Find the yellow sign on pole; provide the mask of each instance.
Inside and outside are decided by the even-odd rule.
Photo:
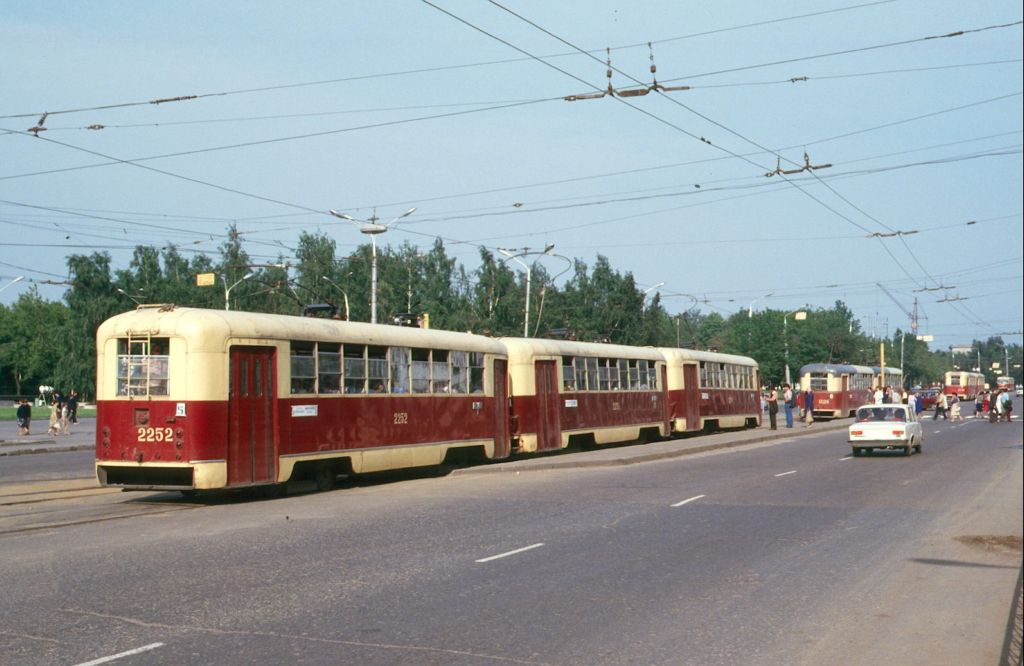
[[[216,281],[216,273],[202,273],[196,275],[196,286],[213,286]]]

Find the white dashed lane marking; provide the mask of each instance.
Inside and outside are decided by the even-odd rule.
[[[673,507],[679,507],[700,499],[705,497],[707,495],[698,495],[687,499],[671,505]]]
[[[793,470],[782,473],[773,475],[776,477],[780,477],[788,475],[794,474],[798,471],[797,470]]]
[[[152,650],[164,646],[163,642],[157,642],[120,653],[103,657],[76,665],[79,666],[94,666],[100,664],[107,663],[121,658],[138,654]]]
[[[475,560],[476,563],[484,563],[517,554],[537,548],[542,547],[545,543],[537,543],[532,545],[485,558]]]

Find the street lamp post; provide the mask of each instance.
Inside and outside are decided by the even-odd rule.
[[[368,220],[359,220],[349,215],[340,213],[333,209],[329,211],[331,215],[350,222],[359,226],[360,232],[371,237],[371,323],[377,323],[377,265],[376,236],[385,233],[393,225],[401,219],[413,213],[417,209],[414,207],[385,224],[380,224],[375,211]]]
[[[665,285],[665,282],[660,282],[644,290],[643,292],[642,309],[641,307],[642,314],[646,309],[646,301],[648,294],[652,291],[661,287]]]
[[[347,292],[343,289],[336,283],[327,276],[322,276],[322,279],[335,287],[343,296],[344,304],[345,320],[349,322],[349,302]]]
[[[508,250],[500,248],[497,250],[508,259],[514,260],[523,267],[526,279],[526,287],[524,317],[524,337],[529,337],[529,324],[531,281],[532,266],[519,258],[530,254],[543,255],[549,254],[554,248],[554,244],[548,244],[542,252],[530,251],[528,247],[516,254],[514,254]]]
[[[785,377],[785,383],[792,385],[790,381],[789,356],[788,343],[787,320],[790,315],[794,315],[796,321],[805,320],[807,315],[806,311],[798,311],[800,310],[786,313],[783,318],[784,330],[784,361],[785,367],[784,371]]]
[[[0,287],[0,292],[11,286],[16,283],[24,279],[24,276],[17,276],[5,285],[2,287]]]
[[[753,305],[759,300],[763,298],[768,298],[774,295],[774,291],[754,299],[748,306],[748,318],[752,318],[753,310]]]
[[[256,272],[250,272],[240,279],[231,285],[227,287],[227,273],[222,274],[222,280],[225,286],[225,291],[224,295],[225,299],[225,311],[230,310],[230,292],[237,286],[244,281],[256,276]]]

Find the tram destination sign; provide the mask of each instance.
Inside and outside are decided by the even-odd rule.
[[[951,353],[958,354],[968,354],[973,353],[974,350],[972,346],[951,346],[950,349]]]

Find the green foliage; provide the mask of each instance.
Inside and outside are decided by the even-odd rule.
[[[371,246],[367,243],[346,257],[337,257],[335,241],[321,233],[301,233],[296,250],[297,263],[290,267],[281,256],[271,264],[254,264],[242,245],[240,233],[232,226],[216,260],[200,253],[188,260],[175,248],[137,247],[128,266],[113,273],[107,253],[68,257],[70,285],[63,302],[45,302],[33,288],[10,307],[0,306],[0,393],[32,395],[40,383],[77,390],[87,399],[94,397],[95,331],[106,318],[136,306],[133,301],[221,309],[229,286],[231,309],[299,315],[304,304],[330,302],[357,321],[370,321]],[[805,319],[779,310],[743,311],[730,316],[693,309],[669,314],[657,293],[649,295],[637,287],[632,274],[615,271],[606,257],[598,256],[592,268],[577,258],[565,271],[570,275],[560,287],[546,269],[552,263],[522,254],[523,260],[530,260],[530,334],[636,345],[694,347],[750,356],[759,362],[763,384],[781,385],[787,360],[794,380],[801,366],[811,363],[880,364],[880,344],[885,344],[886,366],[903,366],[907,385],[941,383],[945,372],[956,367],[973,370],[979,363],[991,384],[997,375],[1012,374],[1021,383],[1021,348],[996,337],[976,342],[971,355],[929,350],[924,342],[898,331],[891,340],[877,340],[863,333],[849,308],[841,301],[828,308],[805,308]],[[389,324],[397,313],[429,314],[432,328],[475,331],[500,336],[522,336],[527,284],[524,268],[481,247],[479,267],[468,273],[437,239],[426,254],[407,243],[397,248],[378,247],[378,322]],[[197,287],[196,276],[207,272],[217,275],[213,286]]]

